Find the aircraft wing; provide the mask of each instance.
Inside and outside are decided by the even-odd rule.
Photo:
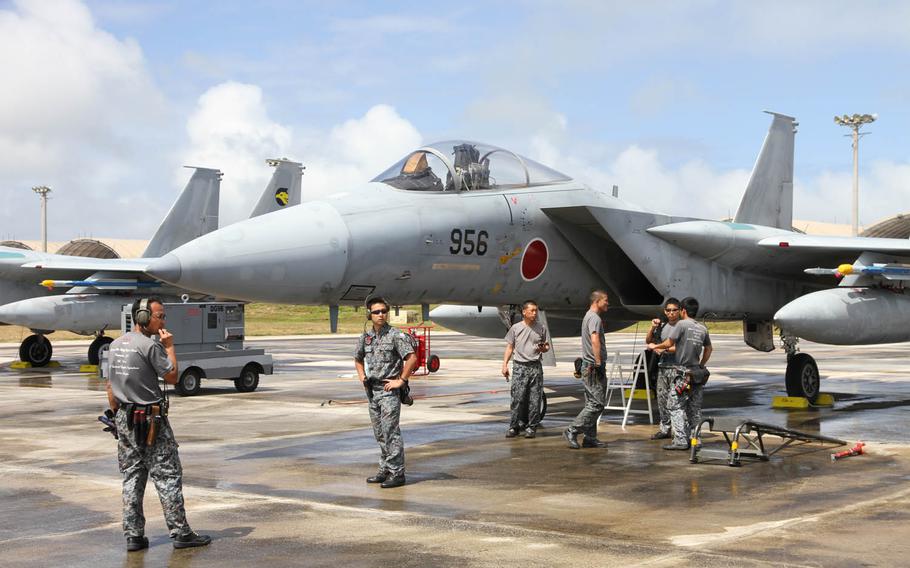
[[[900,254],[906,255],[910,254],[910,239],[855,237],[823,236],[796,234],[787,234],[789,235],[768,237],[759,241],[758,246],[767,249],[781,249],[782,254],[791,251],[795,253],[813,252],[829,254],[841,254],[848,256],[869,252]]]
[[[138,259],[103,259],[84,257],[71,257],[63,255],[54,255],[54,258],[42,258],[20,264],[21,268],[29,268],[37,270],[67,271],[89,273],[100,271],[118,273],[140,274],[144,272],[153,259],[142,258]]]

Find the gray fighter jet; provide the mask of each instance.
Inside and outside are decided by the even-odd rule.
[[[88,363],[97,364],[100,352],[112,339],[103,333],[106,329],[119,327],[121,307],[142,294],[154,294],[174,302],[187,291],[158,283],[136,271],[149,262],[141,259],[121,259],[105,260],[31,252],[0,247],[0,322],[27,327],[33,331],[20,345],[20,359],[36,366],[46,365],[52,357],[52,345],[46,336],[54,330],[63,329],[96,337],[88,349]],[[143,259],[158,257],[177,247],[217,228],[221,171],[197,167],[195,172],[155,234],[143,254]],[[285,159],[273,159],[266,162],[276,170],[250,216],[254,217],[300,204],[302,164]],[[65,294],[52,294],[56,289],[67,289]],[[43,278],[39,288],[36,276]],[[52,295],[42,294],[46,288]],[[198,299],[206,294],[194,294]]]
[[[773,120],[734,221],[724,222],[666,215],[585,185],[559,172],[503,148],[465,141],[440,142],[416,150],[369,182],[270,216],[267,222],[252,218],[201,237],[148,264],[145,273],[181,288],[242,300],[329,305],[334,327],[338,304],[361,304],[369,295],[382,294],[397,304],[418,303],[450,303],[475,306],[513,306],[528,298],[536,298],[555,334],[576,333],[591,289],[607,288],[612,304],[606,319],[608,331],[620,328],[630,322],[656,315],[665,297],[697,296],[706,319],[743,321],[744,342],[761,351],[773,351],[773,319],[776,312],[784,329],[783,346],[788,355],[787,391],[812,398],[819,392],[818,369],[810,356],[799,353],[787,307],[801,296],[828,288],[833,284],[803,270],[815,266],[838,266],[845,256],[866,252],[892,256],[910,250],[910,242],[885,239],[825,240],[792,231],[793,148],[797,123],[793,118],[772,112]],[[829,323],[814,321],[798,333],[810,339]],[[899,325],[889,339],[910,339],[910,327]],[[837,291],[836,297],[812,296],[814,302],[837,303],[845,292]],[[869,309],[857,301],[850,310]],[[866,292],[881,295],[875,287]]]

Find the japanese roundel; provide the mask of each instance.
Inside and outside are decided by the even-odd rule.
[[[548,247],[542,239],[536,238],[531,241],[524,250],[521,261],[521,273],[524,280],[528,281],[532,281],[538,278],[544,271],[548,262]]]

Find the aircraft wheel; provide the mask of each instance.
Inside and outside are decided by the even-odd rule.
[[[248,365],[243,369],[239,378],[235,379],[235,386],[238,392],[252,392],[258,387],[259,381],[259,372],[254,366]]]
[[[427,369],[430,373],[434,373],[438,371],[440,367],[440,361],[439,357],[435,355],[431,355],[430,359],[427,362]]]
[[[50,341],[43,335],[34,334],[29,336],[21,343],[19,351],[20,360],[29,363],[34,367],[42,367],[47,365],[51,359],[53,350]]]
[[[201,386],[201,372],[195,368],[190,368],[183,373],[175,386],[176,391],[182,396],[192,396],[198,394]]]
[[[102,350],[114,340],[110,337],[102,335],[93,340],[88,349],[88,362],[92,365],[97,365],[100,363]]]
[[[804,397],[814,403],[820,392],[820,377],[817,365],[815,361],[810,355],[803,353],[798,353],[788,357],[786,373],[786,384],[788,396]]]

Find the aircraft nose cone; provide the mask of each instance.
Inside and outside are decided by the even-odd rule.
[[[179,258],[171,253],[153,261],[146,271],[148,274],[157,279],[174,284],[179,284],[182,273],[182,265]]]
[[[181,288],[224,298],[239,300],[285,303],[324,303],[340,284],[347,267],[349,233],[346,224],[336,209],[327,203],[314,201],[239,222],[200,237],[153,261],[147,271],[150,275]]]

